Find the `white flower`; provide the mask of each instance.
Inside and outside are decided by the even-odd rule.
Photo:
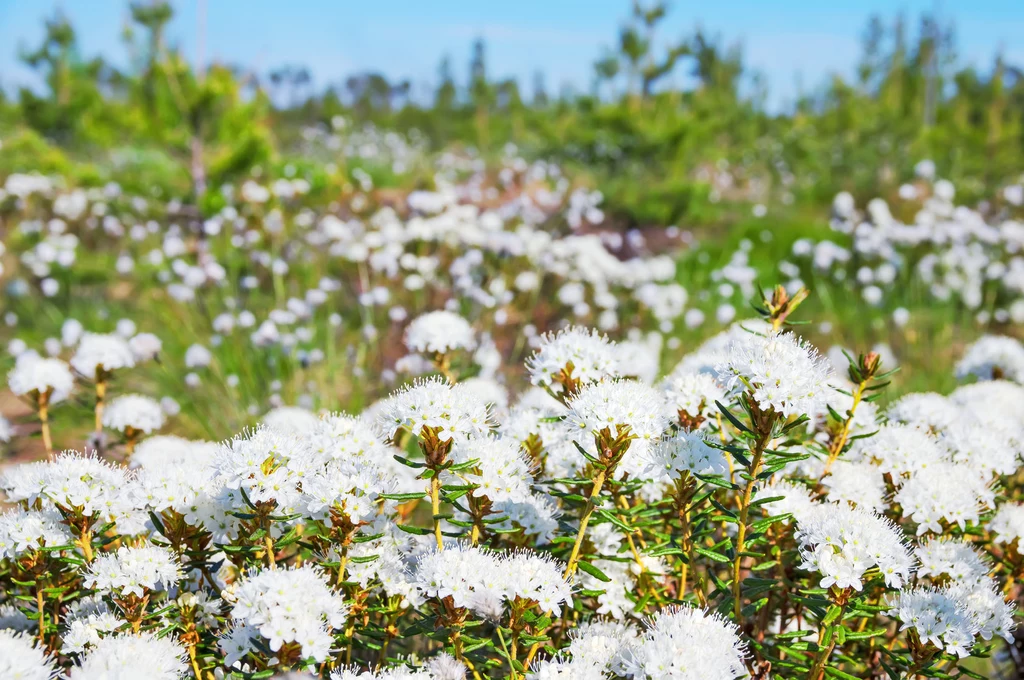
[[[603,667],[583,659],[555,657],[532,664],[530,669],[526,676],[527,680],[603,680],[607,679],[607,673]]]
[[[44,647],[37,646],[32,636],[0,629],[0,677],[7,679],[28,680],[50,680],[56,677],[58,671],[55,660],[48,655]]]
[[[467,481],[477,486],[472,493],[477,497],[487,497],[493,502],[525,502],[530,495],[530,486],[533,480],[531,472],[532,462],[524,453],[517,442],[507,439],[500,439],[492,437],[479,437],[456,445],[452,452],[452,460],[459,464],[477,459],[478,463],[473,469],[463,473]]]
[[[718,411],[716,402],[724,403],[726,399],[726,391],[713,375],[707,373],[683,371],[676,369],[661,384],[661,388],[665,393],[666,401],[673,412],[683,412],[691,418],[701,417],[705,419],[705,423],[713,421]]]
[[[565,406],[538,387],[531,387],[521,395],[518,401],[499,425],[502,436],[509,437],[521,443],[533,438],[544,444],[551,444],[565,437],[565,430],[557,420],[566,414]]]
[[[498,572],[505,575],[505,598],[510,601],[516,598],[529,601],[535,601],[540,610],[549,614],[560,612],[562,605],[571,603],[572,586],[562,577],[566,566],[545,554],[524,549],[501,555]]]
[[[964,539],[945,537],[928,539],[916,548],[915,555],[920,564],[917,571],[918,577],[930,576],[933,580],[946,576],[956,582],[974,584],[986,578],[991,568],[988,559]]]
[[[459,383],[465,391],[473,395],[481,402],[487,405],[495,417],[507,415],[508,403],[508,392],[506,388],[495,380],[481,377],[471,377]]]
[[[131,509],[131,502],[126,493],[133,481],[125,469],[111,465],[93,456],[82,455],[76,452],[66,452],[56,456],[53,461],[28,463],[9,468],[0,476],[0,484],[11,502],[27,501],[30,505],[38,500],[42,502],[43,508],[56,506],[73,515],[79,508],[82,515],[88,517],[106,518],[124,513]]]
[[[508,519],[497,524],[494,528],[510,529],[514,526],[521,528],[525,535],[537,537],[539,543],[547,543],[553,538],[559,526],[558,521],[561,511],[553,499],[540,494],[533,493],[518,501],[501,501],[493,504],[494,512],[504,516]]]
[[[548,613],[558,612],[571,598],[571,587],[562,577],[563,566],[545,555],[522,551],[500,554],[464,544],[445,545],[444,550],[435,550],[420,557],[415,573],[415,583],[425,596],[441,599],[451,597],[455,606],[469,609],[484,617],[499,618],[505,601],[511,602],[516,598],[536,602],[541,609]]]
[[[71,360],[71,366],[80,374],[88,378],[95,378],[100,371],[108,372],[124,368],[132,368],[135,364],[135,356],[127,342],[119,336],[112,334],[99,334],[86,332],[83,336],[76,351]]]
[[[406,347],[412,352],[442,354],[458,350],[472,350],[476,345],[474,334],[469,322],[459,315],[448,311],[435,311],[420,315],[412,321],[406,329],[404,339]]]
[[[809,514],[818,504],[812,499],[811,492],[806,486],[784,479],[778,478],[756,490],[753,499],[759,501],[767,514],[771,516],[790,514],[798,521]],[[777,500],[765,501],[770,498],[776,498]]]
[[[886,414],[890,421],[902,423],[925,430],[940,432],[956,421],[962,416],[960,410],[948,397],[932,392],[908,394],[902,397],[889,406]]]
[[[448,653],[442,652],[427,661],[426,665],[432,680],[461,680],[466,677],[467,667],[464,663]]]
[[[639,636],[638,631],[630,624],[611,621],[594,620],[583,624],[572,630],[569,635],[570,639],[568,650],[575,662],[585,662],[597,666],[601,671],[621,675],[625,675],[632,648]]]
[[[899,588],[909,579],[914,566],[914,560],[898,527],[888,520],[860,507],[855,508],[845,504],[818,504],[797,518],[797,530],[795,536],[800,545],[802,561],[801,568],[817,571],[821,574],[820,588],[832,586],[862,590],[864,574],[872,567],[877,567],[888,586]]]
[[[995,534],[994,543],[1011,543],[1024,537],[1024,504],[1007,502],[1000,506],[992,519],[988,522],[988,529]]]
[[[621,619],[632,615],[635,602],[631,599],[636,587],[636,580],[630,564],[624,562],[601,559],[592,559],[591,563],[605,574],[609,581],[602,581],[587,573],[578,573],[576,577],[582,589],[603,591],[597,596],[598,604],[595,614]],[[603,527],[610,527],[606,531],[621,541],[621,532],[611,524],[601,524],[588,531],[588,537],[595,537]]]
[[[62,651],[66,653],[74,653],[79,654],[98,644],[104,634],[113,632],[127,623],[111,612],[109,607],[100,595],[93,595],[75,602],[70,608],[65,620],[67,629],[62,638]]]
[[[1019,383],[1024,382],[1024,345],[1017,339],[1005,336],[985,335],[967,347],[963,357],[956,366],[956,376],[961,379],[971,375],[975,376],[982,380],[991,380],[1000,377]]]
[[[156,358],[162,350],[162,341],[155,335],[151,333],[140,333],[132,337],[128,342],[129,346],[134,355],[137,362],[144,362]]]
[[[963,531],[968,521],[977,522],[982,509],[993,502],[994,494],[977,474],[965,465],[943,462],[939,462],[913,473],[897,492],[894,499],[902,506],[904,517],[908,517],[918,524],[917,533],[921,535],[927,532],[942,533],[941,520],[951,524],[956,523]]]
[[[882,427],[876,435],[856,441],[851,451],[850,459],[871,462],[877,465],[881,473],[892,475],[895,484],[901,484],[901,477],[943,461],[945,456],[936,439],[924,431],[908,425],[891,424]]]
[[[948,397],[968,418],[995,429],[1019,432],[1024,425],[1024,387],[1004,380],[986,381],[960,386]]]
[[[163,547],[148,545],[136,547],[121,546],[116,552],[100,554],[89,566],[89,570],[84,582],[90,587],[119,596],[133,595],[140,597],[151,591],[170,590],[183,576],[175,553]]]
[[[652,621],[650,627],[635,645],[629,662],[629,669],[633,677],[639,680],[732,680],[746,673],[744,659],[747,653],[746,647],[739,637],[738,627],[717,614],[690,607],[671,607],[661,611]]]
[[[922,642],[931,643],[943,651],[962,657],[968,654],[981,627],[971,618],[967,607],[957,593],[949,589],[917,588],[902,590],[889,598],[887,615],[898,619],[902,623],[900,630],[915,629]]]
[[[83,324],[75,319],[69,318],[62,323],[61,334],[61,342],[66,347],[72,347],[76,345],[84,332]]]
[[[381,407],[379,423],[386,436],[392,436],[400,429],[405,429],[419,436],[424,427],[435,428],[440,440],[458,439],[462,440],[485,434],[490,428],[488,409],[471,394],[459,385],[452,385],[439,378],[429,378],[404,388],[390,397]]]
[[[994,474],[1011,474],[1016,471],[1020,462],[1019,452],[1024,444],[1024,431],[1019,422],[998,421],[993,423],[985,423],[979,420],[963,418],[951,424],[938,435],[938,443],[954,462],[961,463],[976,472],[979,476],[988,477]]]
[[[607,429],[612,439],[626,434],[630,438],[626,454],[632,461],[624,461],[622,465],[626,469],[639,464],[643,455],[659,441],[668,424],[661,396],[656,389],[635,381],[619,379],[590,384],[584,387],[566,403],[570,412],[564,423],[572,438],[592,455],[596,454],[595,436]]]
[[[721,379],[734,386],[741,380],[749,384],[753,397],[761,409],[767,410],[771,408],[787,417],[820,412],[831,390],[829,381],[832,377],[832,365],[811,347],[790,333],[771,333],[765,336],[749,333],[734,340],[729,348],[728,357],[717,369]]]
[[[164,423],[164,413],[159,402],[146,396],[135,394],[130,394],[117,397],[110,402],[104,410],[102,422],[103,426],[120,432],[125,432],[130,429],[140,432],[150,433],[160,429]]]
[[[833,465],[830,474],[822,479],[821,483],[825,487],[828,500],[834,502],[844,501],[869,510],[880,511],[886,507],[886,490],[883,474],[878,467],[869,463],[838,460]]]
[[[304,408],[289,406],[282,406],[265,413],[261,420],[263,424],[278,432],[296,434],[307,432],[318,426],[319,419],[314,413]]]
[[[42,511],[14,509],[0,515],[0,558],[15,558],[27,551],[44,547],[54,547],[70,544],[71,536],[67,526],[62,523],[62,518],[59,513],[52,509]]]
[[[1012,644],[1014,640],[1013,632],[1016,626],[1014,619],[1016,610],[1015,604],[1005,599],[995,579],[987,576],[975,582],[954,582],[948,590],[965,606],[969,616],[978,629],[978,634],[986,640],[991,640],[996,634]]]
[[[343,595],[331,589],[324,574],[312,565],[285,569],[266,569],[246,575],[225,597],[233,602],[231,616],[237,627],[247,627],[266,639],[271,650],[279,651],[283,644],[294,642],[301,645],[303,657],[311,657],[322,663],[328,656],[333,642],[332,631],[344,626],[349,610]]]
[[[155,435],[145,439],[138,444],[131,458],[130,468],[160,468],[183,467],[194,473],[211,462],[213,455],[218,449],[219,443],[199,440],[190,440],[174,435]]]
[[[170,636],[159,638],[151,633],[132,634],[124,633],[102,638],[84,658],[69,674],[69,680],[79,680],[143,678],[147,680],[179,680],[185,677],[188,667],[184,649]]]
[[[330,680],[441,680],[434,678],[431,672],[426,669],[411,669],[404,666],[400,666],[383,668],[378,671],[362,671],[357,667],[346,667],[333,671],[330,676]]]
[[[198,344],[191,344],[186,351],[184,359],[187,368],[201,368],[206,367],[212,362],[212,353],[205,346]]]
[[[564,371],[567,377],[584,385],[617,376],[618,372],[615,346],[596,330],[590,330],[580,327],[572,327],[554,334],[544,334],[537,350],[526,362],[532,383],[559,393],[565,391],[565,386],[559,376]]]
[[[66,399],[73,387],[73,376],[67,364],[59,359],[43,358],[33,352],[25,352],[19,356],[14,367],[8,375],[8,386],[14,395],[35,397],[49,393],[49,403],[55,403]]]
[[[663,438],[647,449],[643,456],[644,466],[642,473],[643,477],[657,481],[671,483],[688,473],[704,475],[724,475],[728,473],[728,462],[721,451],[710,446],[699,432],[681,431],[673,435]]]
[[[618,374],[623,377],[633,378],[648,384],[653,383],[660,371],[661,337],[658,333],[652,333],[646,338],[636,341],[627,340],[616,344],[616,349],[618,368]]]

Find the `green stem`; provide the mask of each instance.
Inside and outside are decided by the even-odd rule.
[[[736,554],[733,566],[733,599],[735,620],[739,622],[742,606],[740,577],[745,546],[747,523],[752,493],[755,484],[761,467],[764,451],[770,441],[772,428],[768,427],[760,436],[753,447],[751,463],[748,478],[740,504],[739,523],[736,544]]]
[[[439,516],[440,512],[440,483],[438,471],[436,469],[430,480],[430,493],[433,523],[433,530],[438,550],[443,550],[444,548]]]
[[[836,645],[838,636],[833,630],[829,644],[825,646],[820,646],[811,669],[808,674],[807,680],[821,680],[824,675],[826,665]],[[836,627],[843,626],[842,622],[846,609],[846,604],[841,606],[837,621]]]
[[[599,495],[604,485],[606,472],[601,470],[595,479],[594,484],[581,520],[580,525],[566,569],[563,576],[566,580],[575,573],[579,558],[580,551],[588,524],[593,513],[596,508],[596,499]]]
[[[503,651],[507,659],[508,659],[511,671],[511,680],[516,680],[518,676],[515,667],[515,659],[509,652],[505,642],[499,624],[496,628],[497,634]]]

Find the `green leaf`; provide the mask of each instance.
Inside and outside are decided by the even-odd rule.
[[[720,412],[727,418],[732,425],[742,432],[749,434],[754,434],[745,426],[720,402],[716,399],[715,403]]]
[[[615,514],[607,510],[602,509],[595,512],[598,516],[613,524],[630,535],[635,529],[624,522],[624,521]]]
[[[596,466],[602,466],[600,460],[596,458],[590,454],[577,442],[573,440],[573,444],[580,454],[587,460]]]
[[[694,547],[695,552],[720,563],[728,563],[732,561],[729,558],[716,552],[700,547]]]
[[[406,502],[414,500],[419,500],[424,498],[427,496],[426,492],[421,492],[415,493],[404,493],[384,494],[380,494],[380,497],[388,500],[392,500],[400,502]]]
[[[581,560],[577,563],[578,568],[602,582],[606,583],[611,581],[611,578],[595,566],[585,561]]]
[[[431,529],[413,526],[411,525],[397,525],[399,529],[407,533],[418,535],[427,535],[431,534],[433,530]]]

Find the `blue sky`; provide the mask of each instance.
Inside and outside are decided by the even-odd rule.
[[[614,44],[618,28],[629,12],[628,0],[348,0],[206,0],[206,58],[228,61],[262,73],[285,63],[308,65],[318,86],[340,81],[350,73],[373,69],[395,78],[409,78],[417,88],[437,83],[437,66],[443,54],[450,54],[457,77],[464,79],[471,44],[478,35],[487,39],[489,73],[494,77],[515,76],[528,91],[535,71],[543,68],[550,92],[567,82],[586,90],[592,79],[592,64],[603,48]],[[679,36],[697,25],[743,44],[747,63],[767,75],[774,105],[782,105],[795,95],[798,76],[806,86],[816,85],[831,72],[851,73],[859,54],[859,38],[868,17],[874,12],[890,18],[901,12],[914,19],[923,11],[938,9],[944,20],[955,20],[960,58],[986,69],[999,48],[1013,61],[1024,64],[1024,0],[724,0],[701,2],[675,0],[660,33],[663,39]],[[7,87],[34,82],[31,74],[17,61],[18,46],[39,44],[43,19],[59,5],[72,18],[86,56],[99,53],[122,65],[127,57],[120,35],[128,12],[126,0],[0,0],[0,83]],[[193,59],[197,53],[197,0],[177,0],[169,37]]]

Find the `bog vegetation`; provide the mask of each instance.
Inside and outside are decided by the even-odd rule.
[[[696,30],[665,51],[653,49],[665,8],[637,6],[600,61],[589,94],[489,79],[483,42],[473,48],[469,83],[456,83],[445,60],[429,102],[372,72],[314,93],[308,72],[289,66],[262,76],[218,63],[197,72],[165,36],[170,5],[137,3],[125,33],[134,61],[126,71],[81,53],[73,27],[57,14],[24,58],[45,85],[0,100],[0,273],[6,389],[1,395],[0,676],[22,678],[640,679],[1014,677],[1024,666],[1017,630],[1024,528],[1024,347],[1016,337],[1024,320],[1024,79],[999,57],[987,72],[959,66],[951,28],[926,15],[914,31],[905,20],[872,19],[855,83],[833,78],[782,113],[766,111],[762,80],[724,40]]]

